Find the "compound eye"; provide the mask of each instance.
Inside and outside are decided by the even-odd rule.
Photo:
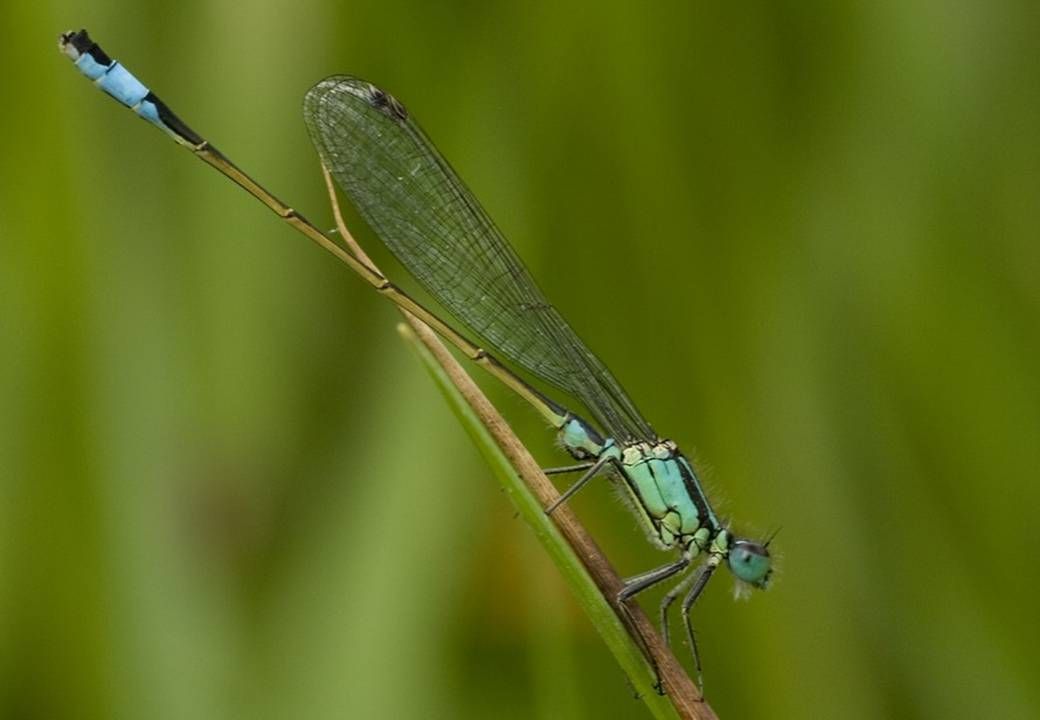
[[[728,558],[728,564],[730,569],[737,578],[759,588],[764,588],[768,583],[771,567],[771,559],[767,548],[759,544],[748,541],[738,541],[731,547]]]

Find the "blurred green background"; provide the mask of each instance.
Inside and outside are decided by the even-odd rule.
[[[237,189],[91,87],[54,48],[58,32],[83,26],[208,138],[306,215],[332,226],[317,165],[299,111],[310,84],[333,72],[355,73],[387,87],[412,110],[518,248],[549,295],[614,370],[661,433],[696,451],[717,503],[738,529],[762,533],[780,524],[781,573],[772,590],[736,604],[721,573],[695,610],[710,697],[721,718],[936,718],[978,713],[998,719],[1039,716],[1036,529],[1040,496],[1039,284],[1040,16],[1035,2],[688,3],[431,2],[96,2],[3,3],[0,216],[0,714],[6,718],[574,718],[649,717],[416,360],[397,337],[393,308]],[[580,495],[573,505],[624,575],[662,562],[605,486]],[[564,461],[534,413],[477,374],[545,464]],[[364,229],[359,237],[393,275],[405,279]]]

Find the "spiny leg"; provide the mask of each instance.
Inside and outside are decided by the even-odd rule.
[[[689,566],[691,559],[685,552],[679,559],[667,564],[625,580],[624,585],[618,596],[618,602],[623,603],[646,589],[671,577]]]
[[[678,583],[665,595],[660,604],[659,609],[659,613],[660,625],[663,639],[667,645],[671,646],[669,635],[668,612],[672,604],[685,592],[696,576],[696,572],[687,576]]]
[[[701,662],[690,615],[690,610],[704,589],[707,583],[721,560],[720,556],[713,556],[701,565],[693,576],[692,586],[682,602],[682,616],[687,637],[693,657],[697,674],[697,683],[703,697],[703,678]]]
[[[546,515],[551,515],[559,506],[565,502],[586,484],[608,463],[614,459],[611,456],[604,454],[600,458],[590,465],[584,475],[570,487],[555,501],[545,510]]]
[[[617,596],[618,606],[628,619],[631,627],[636,630],[636,636],[657,678],[655,685],[660,694],[665,694],[660,679],[660,672],[646,639],[635,624],[633,615],[627,605],[627,601],[644,590],[673,576],[690,565],[690,558],[684,553],[678,560],[633,577],[626,580],[624,586]]]
[[[591,468],[596,462],[586,462],[568,466],[549,468],[543,468],[543,473],[547,475],[563,474],[582,471]]]

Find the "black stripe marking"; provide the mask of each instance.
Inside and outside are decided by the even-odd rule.
[[[717,523],[712,522],[712,513],[703,494],[698,487],[699,483],[691,465],[676,449],[671,455],[676,462],[680,470],[685,488],[689,496],[693,500],[698,512],[698,521],[699,527],[708,527],[712,534],[718,530]]]
[[[143,102],[149,102],[155,105],[159,117],[163,124],[180,137],[184,139],[193,145],[201,145],[205,140],[189,127],[172,112],[166,104],[153,93],[149,91]]]

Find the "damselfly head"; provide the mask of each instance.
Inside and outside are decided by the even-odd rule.
[[[727,558],[727,563],[731,571],[737,579],[756,588],[765,589],[768,585],[772,570],[772,562],[768,548],[768,542],[760,543],[745,539],[735,539],[730,546]]]

